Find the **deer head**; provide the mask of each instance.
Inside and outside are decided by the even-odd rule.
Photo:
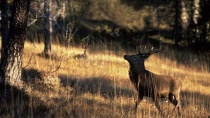
[[[132,71],[137,71],[135,72],[144,71],[145,69],[144,63],[145,59],[146,59],[151,55],[155,53],[159,52],[159,50],[153,50],[153,47],[151,51],[150,49],[150,51],[145,53],[138,51],[138,54],[132,55],[124,55],[124,59],[128,61],[130,65],[130,69],[132,69]]]

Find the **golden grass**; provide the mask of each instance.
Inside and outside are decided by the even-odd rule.
[[[136,92],[128,77],[128,63],[121,57],[126,53],[122,50],[116,56],[114,51],[110,51],[105,47],[100,48],[94,53],[88,52],[88,59],[75,59],[72,57],[76,54],[83,54],[83,49],[72,47],[68,49],[58,45],[53,45],[53,55],[51,59],[46,59],[39,55],[43,50],[43,44],[33,44],[26,42],[25,45],[23,59],[23,66],[28,66],[25,69],[28,75],[26,78],[29,82],[25,91],[31,96],[39,99],[41,103],[48,107],[51,110],[44,114],[48,116],[66,117],[64,116],[77,117],[134,117],[134,107]],[[207,65],[201,60],[198,60],[200,64],[200,70],[199,71],[193,62],[191,65],[179,64],[174,58],[175,52],[169,59],[163,54],[157,54],[150,57],[146,62],[146,68],[155,73],[170,75],[176,78],[181,78],[183,84],[181,97],[183,106],[183,117],[206,117],[210,115],[210,95],[210,81],[209,83],[210,75]],[[158,113],[153,103],[149,100],[145,101],[142,101],[137,115],[140,117],[159,117]],[[48,74],[40,81],[31,82],[35,79],[36,80],[41,72],[53,72],[58,66],[61,61],[60,69],[54,73]],[[173,106],[163,102],[161,106],[167,109],[163,113],[168,113],[172,108]],[[40,73],[36,73],[26,70],[34,70],[40,72]],[[33,105],[36,106],[36,103],[32,103],[30,107],[34,109]],[[32,55],[33,55],[32,59],[28,65],[27,65]],[[177,114],[173,114],[173,117],[177,117]],[[128,52],[132,54],[136,52]],[[40,107],[34,107],[37,109]],[[34,76],[29,76],[34,74]]]
[[[43,44],[33,44],[26,42],[25,45],[23,59],[23,66],[27,65],[29,59],[33,54],[33,58],[25,70],[36,70],[39,72],[53,72],[58,66],[61,61],[61,65],[58,71],[48,74],[51,78],[46,79],[39,81],[36,83],[29,83],[26,91],[32,96],[39,98],[43,103],[45,105],[49,107],[50,111],[44,114],[48,116],[65,117],[135,117],[134,111],[134,107],[136,95],[136,92],[128,77],[129,64],[122,58],[126,51],[121,50],[116,56],[114,51],[110,51],[102,47],[97,49],[96,53],[91,53],[90,50],[96,47],[90,47],[88,54],[88,59],[75,59],[72,57],[76,54],[83,54],[83,49],[72,47],[68,49],[58,45],[53,45],[53,55],[51,59],[46,59],[39,55],[43,49]],[[183,84],[181,98],[183,107],[182,110],[183,114],[182,117],[206,117],[210,115],[210,81],[209,83],[210,75],[207,65],[200,62],[202,67],[199,71],[193,63],[189,65],[178,63],[174,57],[179,52],[173,52],[169,58],[164,54],[156,54],[151,56],[146,62],[146,68],[155,73],[170,75],[176,78],[181,78]],[[151,100],[143,100],[139,106],[137,117],[160,117],[156,108]],[[173,105],[166,103],[162,103],[161,108],[165,108],[164,113],[168,113],[172,108]],[[176,112],[172,117],[178,117]],[[182,54],[186,56],[190,56],[190,54]],[[128,52],[132,54],[136,52]],[[29,75],[28,79],[31,79]]]

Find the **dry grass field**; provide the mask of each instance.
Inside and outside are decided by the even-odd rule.
[[[135,116],[134,109],[135,101],[137,93],[129,79],[128,74],[129,65],[123,58],[123,54],[133,54],[137,52],[133,51],[125,51],[119,47],[117,50],[109,50],[110,46],[105,45],[99,45],[91,46],[87,51],[88,59],[75,59],[74,55],[83,53],[83,49],[79,48],[71,47],[68,49],[58,45],[53,45],[53,54],[51,58],[47,59],[42,56],[43,44],[33,43],[33,44],[26,42],[25,45],[23,59],[23,79],[26,85],[23,93],[28,96],[27,100],[23,97],[13,101],[11,105],[5,105],[4,110],[0,110],[1,117],[12,117],[16,116],[29,117],[59,117],[82,118],[120,118],[131,118],[135,117],[142,118],[155,118],[160,116],[151,99],[145,98],[144,99],[139,106],[137,115]],[[210,116],[210,83],[209,62],[206,61],[206,57],[198,56],[183,51],[181,52],[170,50],[152,55],[146,62],[146,68],[154,73],[161,74],[170,75],[176,78],[181,78],[183,86],[181,94],[182,110],[181,108],[183,118],[204,118]],[[172,110],[173,105],[166,102],[161,102],[161,109],[163,109],[164,114],[168,114]],[[177,109],[173,114],[172,117],[178,117]],[[15,110],[18,106],[19,110]]]
[[[0,116],[6,118],[16,117],[65,118],[153,118],[157,118],[161,117],[152,100],[146,98],[139,104],[137,114],[135,114],[135,101],[137,93],[129,78],[128,74],[129,66],[128,62],[123,59],[123,55],[128,54],[134,54],[138,51],[123,48],[118,44],[111,43],[95,44],[88,47],[86,59],[75,59],[74,56],[78,54],[82,54],[84,50],[80,47],[72,46],[67,49],[63,46],[56,44],[52,44],[52,55],[48,60],[42,54],[44,47],[43,43],[33,43],[25,42],[23,58],[23,73],[22,79],[25,85],[24,90],[12,89],[12,98],[1,99],[3,95],[0,94]],[[182,114],[181,118],[210,118],[210,57],[206,57],[201,53],[197,55],[188,50],[177,50],[164,47],[163,52],[158,53],[151,56],[145,62],[146,69],[157,74],[169,75],[182,80],[181,102],[182,106],[181,110]],[[72,11],[71,15],[82,16],[79,20],[81,25],[88,29],[99,32],[104,30],[108,33],[112,33],[113,27],[117,26],[123,29],[130,29],[143,32],[157,29],[158,23],[155,1],[149,1],[148,6],[145,2],[142,6],[131,0],[71,0],[71,5],[70,9]],[[172,30],[173,22],[172,5],[169,0],[165,5],[165,0],[161,6],[160,19],[160,29],[164,31],[168,31]],[[166,116],[173,108],[173,105],[167,102],[161,102],[160,106]],[[170,116],[173,118],[179,117],[177,110]],[[161,39],[162,43],[170,44]],[[139,39],[144,38],[143,33],[142,35]],[[33,41],[37,38],[31,37]],[[35,30],[33,26],[30,30]],[[127,38],[132,39],[136,36]],[[33,33],[29,31],[28,35]],[[123,41],[128,39],[119,39]],[[57,12],[57,8],[56,10],[52,12]]]

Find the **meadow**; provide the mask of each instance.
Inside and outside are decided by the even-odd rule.
[[[18,93],[28,95],[27,99],[21,96],[18,100],[13,98],[14,100],[11,105],[6,104],[0,112],[2,117],[22,116],[33,117],[50,117],[93,118],[104,117],[115,118],[119,117],[126,118],[139,117],[137,118],[160,117],[159,113],[151,99],[145,98],[139,105],[137,114],[135,115],[134,111],[135,101],[137,93],[130,80],[128,74],[129,65],[123,58],[123,54],[135,54],[137,50],[126,50],[118,46],[118,50],[116,45],[100,44],[89,47],[87,51],[87,59],[75,59],[74,55],[83,53],[83,49],[81,48],[71,46],[68,49],[59,45],[53,44],[53,55],[47,60],[42,54],[44,44],[38,43],[32,43],[26,42],[25,45],[23,59],[23,80],[25,84],[24,93],[20,92]],[[183,118],[204,118],[210,116],[210,81],[209,83],[210,76],[207,58],[202,56],[189,53],[184,51],[180,52],[173,50],[168,50],[153,55],[146,60],[146,69],[158,74],[163,74],[172,76],[175,78],[181,78],[182,82],[182,90],[181,94],[182,110],[181,108]],[[169,113],[172,109],[173,105],[167,102],[161,102],[161,108],[165,114]],[[173,114],[172,117],[178,117],[177,109]],[[15,107],[19,108],[18,112],[16,112]]]
[[[78,54],[83,54],[84,48],[71,44],[69,48],[56,43],[52,44],[52,55],[48,59],[42,54],[45,44],[36,42],[32,43],[27,40],[25,43],[23,57],[23,68],[22,77],[25,87],[21,89],[12,88],[12,98],[1,99],[4,95],[0,94],[0,100],[1,104],[0,113],[0,117],[33,117],[84,118],[156,118],[161,117],[152,100],[147,98],[142,101],[138,107],[138,111],[135,115],[135,101],[137,97],[137,92],[129,79],[128,73],[129,65],[127,61],[122,58],[126,54],[136,54],[138,50],[122,47],[120,44],[112,42],[96,43],[89,46],[87,50],[87,59],[77,59],[73,57]],[[210,117],[210,58],[201,53],[194,53],[189,49],[178,49],[172,47],[170,37],[166,41],[161,36],[161,41],[163,48],[161,52],[151,55],[145,62],[146,69],[157,74],[168,75],[181,79],[182,83],[181,99],[182,109],[182,118],[206,118]],[[76,1],[71,1],[71,6],[69,7],[72,12],[69,17],[79,16],[82,17],[77,19],[82,27],[97,32],[106,31],[106,33],[111,34],[114,27],[119,27],[126,30],[129,34],[130,29],[141,32],[139,36],[125,37],[121,40],[128,40],[136,38],[140,40],[144,39],[147,31],[153,30],[157,29],[158,22],[156,10],[156,6],[153,2],[147,5],[146,2],[142,5],[138,4],[131,0],[92,0],[92,2],[88,0]],[[160,17],[160,29],[164,31],[173,37],[169,32],[173,29],[173,17],[171,17],[173,8],[170,2],[165,5],[166,1],[163,1],[164,4],[160,6],[161,10]],[[164,113],[167,114],[173,109],[173,105],[168,102],[161,102],[160,106]],[[36,28],[32,26],[32,28],[28,28],[28,38],[34,41],[39,39],[35,39],[32,31]],[[177,110],[172,114],[172,118],[179,117]],[[158,39],[149,35],[149,39]],[[78,35],[86,35],[78,32]],[[42,25],[42,22],[35,25]],[[57,12],[55,8],[53,12]],[[79,37],[74,37],[75,39]]]

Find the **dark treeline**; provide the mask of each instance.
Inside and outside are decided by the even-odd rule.
[[[196,51],[204,51],[208,53],[210,44],[210,16],[209,12],[210,4],[210,0],[176,0],[172,1],[166,0],[151,0],[147,1],[139,0],[118,0],[117,2],[90,0],[81,0],[77,1],[67,0],[51,0],[52,4],[50,7],[51,11],[52,31],[51,35],[53,35],[52,42],[57,42],[69,45],[80,42],[86,37],[89,36],[93,43],[104,41],[116,41],[123,44],[128,44],[134,47],[152,42],[155,45],[159,46],[158,36],[156,35],[160,34],[162,39],[171,41],[171,45],[175,45],[178,47],[184,47],[192,49]],[[45,23],[44,0],[33,0],[31,4],[28,25],[28,39],[31,41],[42,41],[46,33],[46,29],[43,27]],[[125,19],[124,24],[115,20],[120,17],[123,20],[130,16],[131,22],[138,22],[142,21],[140,25],[129,27],[129,23]],[[126,8],[132,8],[134,12],[136,12],[135,16],[140,16],[140,19],[132,19],[133,16],[126,15]],[[116,11],[109,6],[120,7],[125,6],[125,11]],[[113,16],[120,12],[121,16]],[[95,16],[97,15],[106,14],[100,17]],[[156,26],[159,20],[160,27]],[[12,6],[12,2],[8,3]],[[164,45],[164,41],[160,40],[162,41]]]

